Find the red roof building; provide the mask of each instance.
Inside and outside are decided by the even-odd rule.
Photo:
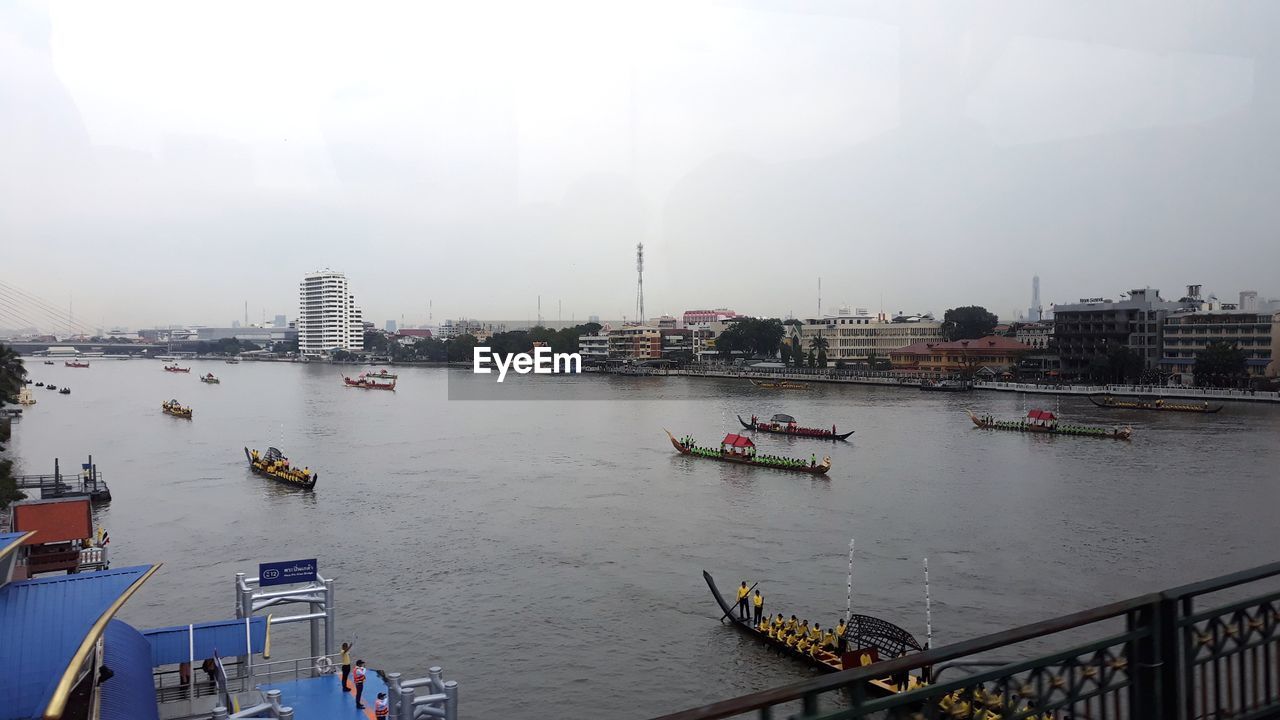
[[[894,370],[913,372],[950,374],[959,373],[971,374],[984,367],[995,369],[1005,369],[1013,365],[1019,356],[1035,349],[1030,346],[1011,338],[1000,336],[988,336],[979,339],[944,342],[918,342],[890,352],[890,359]]]

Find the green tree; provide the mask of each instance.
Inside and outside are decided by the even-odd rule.
[[[816,361],[815,354],[813,350],[809,350],[806,357],[806,363],[807,367],[812,368],[816,367]]]
[[[781,361],[784,365],[790,365],[792,360],[792,348],[790,342],[785,342],[781,344],[779,349]]]
[[[1216,341],[1207,344],[1205,348],[1197,352],[1193,371],[1196,385],[1210,387],[1226,387],[1237,386],[1246,376],[1246,358],[1244,352],[1233,344],[1225,341]]]
[[[990,335],[998,321],[997,316],[980,306],[964,306],[947,310],[944,315],[942,330],[948,341],[953,341],[967,339],[976,339]]]
[[[26,370],[19,355],[9,346],[0,344],[0,406],[16,400],[16,396],[25,384]],[[18,489],[12,473],[12,462],[8,459],[0,458],[0,509],[6,508],[10,503],[25,498],[25,494]],[[0,420],[0,442],[7,442],[11,432],[11,423],[7,418]],[[0,445],[0,451],[6,449]]]
[[[446,357],[449,362],[471,362],[473,359],[473,352],[475,347],[479,344],[476,338],[469,334],[463,334],[447,341]]]
[[[20,357],[10,346],[0,344],[0,406],[10,402],[14,402],[19,391],[24,385],[26,370]]]
[[[364,351],[380,355],[384,355],[388,353],[389,340],[386,334],[375,331],[367,331],[363,333],[363,341]]]

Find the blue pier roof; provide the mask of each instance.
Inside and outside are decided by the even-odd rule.
[[[75,679],[75,674],[111,618],[129,597],[159,566],[145,565],[97,572],[55,576],[8,583],[0,590],[0,664],[0,720],[22,720],[60,712]]]
[[[151,650],[150,660],[152,668],[170,664],[176,664],[192,660],[198,664],[203,659],[213,657],[215,650],[220,657],[230,657],[264,652],[267,648],[268,625],[266,616],[256,616],[248,619],[236,619],[142,630],[141,634],[148,640]],[[251,645],[246,653],[246,641],[250,641]]]
[[[3,558],[19,546],[20,546],[22,539],[26,537],[31,532],[27,531],[14,532],[0,533],[0,558]],[[3,578],[0,578],[0,582],[3,582]]]

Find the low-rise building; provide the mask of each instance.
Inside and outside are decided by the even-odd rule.
[[[626,362],[639,362],[662,359],[662,333],[656,326],[636,325],[614,329],[608,332],[608,354],[610,360]]]
[[[887,358],[892,351],[917,343],[943,341],[942,323],[936,321],[929,315],[900,315],[889,321],[882,315],[871,315],[863,311],[818,319],[805,320],[800,326],[790,326],[789,336],[799,336],[802,351],[808,352],[819,335],[826,340],[828,361],[864,362],[872,358]]]
[[[999,375],[1012,370],[1018,359],[1035,349],[1012,338],[1000,336],[988,336],[978,339],[943,342],[919,342],[888,352],[894,371],[935,375],[974,375],[985,369],[990,373]]]
[[[737,313],[729,309],[721,308],[713,310],[688,310],[683,313],[683,325],[687,327],[731,319],[739,317]]]
[[[609,355],[609,336],[603,332],[599,334],[578,336],[578,350],[584,365],[602,365],[607,362]]]
[[[1192,385],[1197,354],[1212,343],[1223,342],[1240,349],[1245,357],[1247,375],[1251,377],[1266,376],[1275,356],[1273,352],[1274,331],[1278,316],[1254,310],[1220,309],[1172,313],[1166,317],[1163,328],[1163,349],[1160,367],[1171,375],[1171,381]]]
[[[1038,350],[1047,350],[1054,335],[1054,323],[1046,321],[1028,322],[1018,323],[1012,328],[1014,338],[1019,342]]]

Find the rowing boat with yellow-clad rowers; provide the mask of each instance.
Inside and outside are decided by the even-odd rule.
[[[1215,407],[1211,407],[1208,402],[1172,402],[1161,398],[1151,401],[1135,399],[1131,400],[1123,400],[1110,395],[1103,395],[1100,400],[1090,395],[1089,400],[1096,406],[1102,408],[1194,413],[1207,414],[1213,414],[1222,410],[1224,406],[1220,404]]]
[[[256,450],[251,450],[246,447],[244,451],[252,471],[283,483],[300,487],[306,490],[313,489],[318,479],[318,473],[313,473],[307,468],[301,469],[291,466],[290,461],[276,447],[269,447],[265,454],[261,454]]]

